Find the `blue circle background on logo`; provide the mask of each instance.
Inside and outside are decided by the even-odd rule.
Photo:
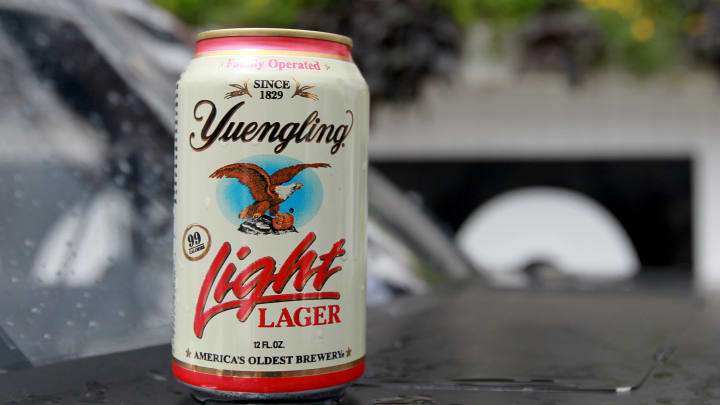
[[[315,170],[328,170],[325,168],[308,168],[302,171],[286,184],[297,183],[303,183],[303,187],[293,193],[287,200],[280,204],[280,213],[287,213],[292,207],[295,220],[295,227],[300,228],[311,220],[318,212],[323,200],[323,191],[322,184]],[[218,181],[216,198],[220,209],[224,216],[237,227],[246,220],[237,216],[245,207],[255,202],[248,187],[233,178],[223,178]],[[285,156],[277,155],[255,155],[245,159],[241,162],[255,164],[261,167],[271,176],[275,171],[292,165],[301,164],[304,162]]]

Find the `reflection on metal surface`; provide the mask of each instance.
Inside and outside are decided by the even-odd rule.
[[[626,392],[644,384],[656,368],[664,365],[684,328],[693,321],[697,303],[692,300],[652,296],[636,299],[633,294],[536,293],[483,290],[475,282],[460,282],[438,294],[428,294],[436,300],[423,296],[410,297],[371,311],[372,327],[383,332],[381,336],[368,334],[368,361],[366,374],[361,383],[397,392],[422,392],[426,390],[455,392],[528,391]],[[662,316],[663,323],[651,321]],[[423,305],[427,301],[432,301],[432,305]]]
[[[471,265],[465,259],[463,255],[448,237],[446,232],[439,228],[417,205],[404,196],[386,179],[376,171],[371,168],[368,173],[368,184],[369,212],[376,220],[403,240],[426,261],[431,265],[449,277],[457,279],[471,276],[474,272]]]
[[[438,403],[428,396],[408,396],[402,395],[397,397],[382,398],[373,400],[373,405],[434,405]]]
[[[90,288],[101,279],[112,266],[113,262],[121,260],[130,253],[131,236],[125,219],[132,216],[132,208],[126,196],[117,190],[111,188],[99,191],[87,204],[80,203],[71,208],[56,221],[40,241],[31,272],[33,278],[44,286],[63,285],[74,288]]]
[[[206,31],[199,33],[196,37],[197,41],[213,38],[223,37],[244,36],[267,37],[287,37],[306,38],[331,41],[347,45],[352,47],[353,43],[352,39],[346,36],[332,33],[306,30],[294,29],[260,28],[230,28],[226,29],[219,29]]]
[[[598,393],[614,393],[623,394],[641,388],[652,374],[668,360],[674,351],[674,347],[660,349],[653,357],[653,362],[648,370],[637,383],[631,385],[609,386],[585,384],[559,379],[536,379],[502,378],[460,378],[449,381],[437,380],[433,381],[391,380],[383,380],[363,379],[361,384],[373,387],[381,387],[393,390],[426,391],[461,391],[514,392],[575,392]]]
[[[335,59],[346,61],[350,59],[339,56],[328,54],[311,52],[291,51],[275,51],[255,50],[251,51],[233,50],[227,50],[225,51],[215,51],[199,53],[194,55],[193,58],[208,56],[229,55],[275,55],[298,56],[303,56],[320,58]]]
[[[422,293],[427,291],[432,278],[426,280],[423,273],[424,263],[413,251],[408,248],[405,242],[399,239],[374,219],[370,218],[367,226],[368,240],[368,271],[372,277],[383,280],[394,289],[399,289],[411,293]],[[385,299],[376,291],[382,287],[378,286],[376,290],[368,292],[368,303],[372,304],[386,302],[392,298],[392,291]],[[430,270],[431,276],[433,270]]]

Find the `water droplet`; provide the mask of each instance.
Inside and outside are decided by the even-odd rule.
[[[35,207],[39,207],[40,205],[40,200],[36,199],[32,199],[34,200],[31,200],[31,204]]]
[[[88,327],[92,328],[96,328],[98,325],[99,324],[95,321],[89,321],[88,323]]]
[[[105,403],[107,400],[106,395],[107,387],[96,381],[88,381],[86,384],[86,391],[84,395],[85,399],[83,402],[101,403]]]
[[[4,374],[8,373],[8,371],[4,369],[0,369],[0,374]]]
[[[42,33],[36,33],[33,38],[36,45],[40,46],[41,47],[45,47],[49,44],[50,40],[48,36],[46,34]]]
[[[70,72],[74,67],[74,63],[72,60],[68,59],[64,59],[61,63],[62,70],[66,72]]]
[[[103,128],[104,126],[104,122],[102,116],[96,112],[91,112],[88,116],[88,121],[96,128]]]
[[[17,277],[13,277],[15,276],[11,277],[11,283],[17,283],[19,282],[19,278]]]
[[[130,121],[126,120],[123,120],[120,125],[120,127],[121,131],[127,134],[131,133],[133,129],[133,125]]]
[[[117,105],[119,104],[121,99],[120,94],[115,91],[111,91],[107,94],[107,98],[108,102],[112,105]]]
[[[35,245],[34,241],[33,241],[30,239],[25,239],[24,242],[25,246],[28,247],[34,247]]]
[[[379,405],[433,405],[438,403],[431,398],[432,397],[417,395],[419,396],[412,396],[400,395],[400,396],[389,398],[382,398],[374,400],[372,404]]]
[[[31,313],[37,314],[41,313],[41,309],[37,307],[32,307],[31,309]]]
[[[117,312],[118,316],[123,317],[127,316],[126,315],[125,311],[124,310],[120,310]]]
[[[76,302],[75,307],[79,309],[80,309],[84,308],[84,304],[81,302]]]
[[[15,190],[13,194],[16,199],[23,199],[25,195],[23,191],[19,190]]]
[[[91,296],[92,296],[90,292],[84,292],[83,295],[84,298],[91,298]]]
[[[127,160],[121,160],[118,164],[118,166],[119,170],[126,174],[131,174],[132,172],[132,167],[130,164]]]
[[[73,321],[71,320],[67,320],[69,321],[66,321],[66,325],[71,327],[76,325],[77,324]]]
[[[168,381],[168,377],[164,374],[158,371],[150,369],[147,373],[148,376],[154,380],[163,382],[164,381]]]
[[[44,339],[48,340],[52,339],[52,335],[49,333],[44,333],[43,336]]]
[[[117,175],[113,177],[113,182],[117,185],[121,187],[125,185],[125,176],[121,175]]]
[[[13,321],[9,319],[8,318],[5,322],[5,324],[11,327],[15,325]]]

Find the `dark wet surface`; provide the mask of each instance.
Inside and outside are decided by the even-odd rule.
[[[684,295],[664,296],[645,293],[561,293],[488,291],[479,285],[470,284],[427,296],[412,297],[369,313],[368,367],[365,376],[348,390],[342,403],[391,405],[472,404],[658,403],[667,404],[707,403],[720,398],[720,351],[716,346],[720,333],[720,302],[697,300]],[[196,404],[188,389],[176,382],[169,371],[169,346],[158,346],[134,351],[67,362],[39,368],[10,372],[0,376],[0,404],[75,404],[79,403],[168,404]]]

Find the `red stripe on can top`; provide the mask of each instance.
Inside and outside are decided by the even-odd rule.
[[[360,363],[350,368],[334,372],[305,376],[283,377],[245,377],[223,376],[204,373],[183,368],[174,361],[172,363],[172,371],[177,379],[194,387],[223,391],[253,393],[281,393],[307,391],[328,388],[347,384],[357,379],[363,374],[365,367],[364,358]]]
[[[336,42],[324,40],[308,38],[273,36],[230,36],[205,39],[197,41],[195,55],[211,52],[226,51],[242,51],[267,50],[304,52],[326,54],[336,56],[350,60],[352,59],[350,46]]]

